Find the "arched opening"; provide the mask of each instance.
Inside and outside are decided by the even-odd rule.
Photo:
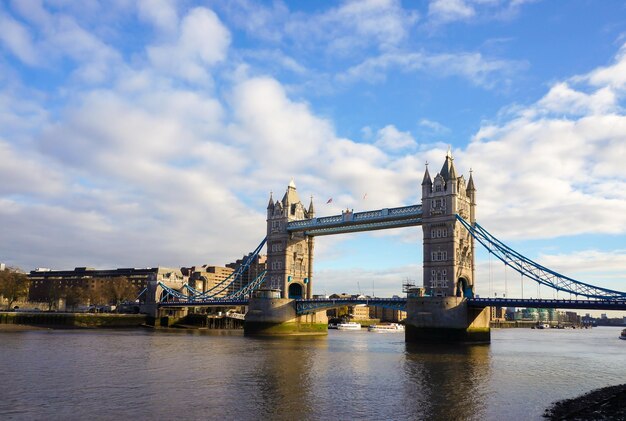
[[[293,283],[289,285],[288,292],[288,298],[293,299],[301,299],[303,294],[303,289],[301,285],[297,283]]]
[[[462,277],[457,280],[456,287],[456,295],[457,297],[461,297],[472,298],[473,296],[473,291],[467,279],[463,277]]]

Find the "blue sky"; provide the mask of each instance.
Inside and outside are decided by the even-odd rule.
[[[280,197],[292,177],[305,204],[313,194],[318,215],[336,214],[346,207],[360,210],[417,204],[426,160],[436,173],[450,145],[458,170],[467,176],[472,167],[478,192],[478,221],[492,233],[532,259],[572,277],[614,289],[626,290],[626,126],[626,2],[618,1],[439,0],[415,2],[380,0],[352,2],[296,2],[121,0],[83,2],[18,0],[0,2],[0,262],[25,268],[188,266],[198,264],[225,264],[252,250],[265,234],[265,208],[270,190]],[[419,227],[317,239],[315,293],[374,291],[379,295],[397,294],[406,277],[421,282],[422,239]],[[504,268],[479,254],[477,290],[482,296],[504,293]],[[506,285],[510,297],[520,293],[519,285]]]

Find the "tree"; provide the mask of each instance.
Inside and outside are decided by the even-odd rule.
[[[106,296],[104,289],[102,285],[102,279],[96,278],[94,283],[90,286],[85,286],[83,293],[83,298],[87,301],[89,301],[89,304],[93,306],[108,304],[108,299]],[[106,282],[106,280],[103,281]]]
[[[105,281],[104,294],[108,299],[109,303],[117,305],[124,301],[134,301],[138,294],[138,289],[125,277],[116,277]]]
[[[64,297],[64,289],[61,285],[60,281],[50,279],[45,281],[46,302],[49,311],[58,309],[59,300]]]
[[[24,274],[14,270],[5,270],[0,272],[0,293],[4,298],[8,300],[7,309],[11,309],[12,305],[21,298],[27,298],[30,284],[28,277]]]
[[[85,289],[77,286],[73,286],[69,287],[66,287],[64,292],[65,294],[65,302],[66,308],[70,309],[75,310],[77,306],[81,304],[84,300],[85,293]]]

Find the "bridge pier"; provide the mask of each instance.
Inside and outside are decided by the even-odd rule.
[[[255,293],[254,297],[250,298],[244,324],[244,335],[251,335],[273,336],[280,335],[327,335],[327,329],[328,321],[325,310],[313,314],[297,315],[295,300],[280,297],[280,290],[260,290]]]
[[[406,342],[434,343],[448,342],[467,343],[490,343],[490,314],[489,307],[481,308],[473,308],[469,307],[465,298],[461,297],[427,297],[408,297],[407,302],[407,314],[405,336]]]

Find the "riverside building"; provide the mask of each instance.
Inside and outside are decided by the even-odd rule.
[[[67,288],[76,287],[88,289],[94,289],[105,286],[107,282],[120,278],[125,279],[129,284],[136,288],[138,294],[147,286],[149,281],[169,282],[174,281],[185,281],[180,269],[160,267],[152,268],[129,268],[107,269],[102,270],[86,267],[78,267],[73,270],[53,270],[46,268],[38,268],[30,272],[29,277],[30,281],[29,296],[29,302],[44,302],[49,299],[51,288],[55,287],[61,290]]]

